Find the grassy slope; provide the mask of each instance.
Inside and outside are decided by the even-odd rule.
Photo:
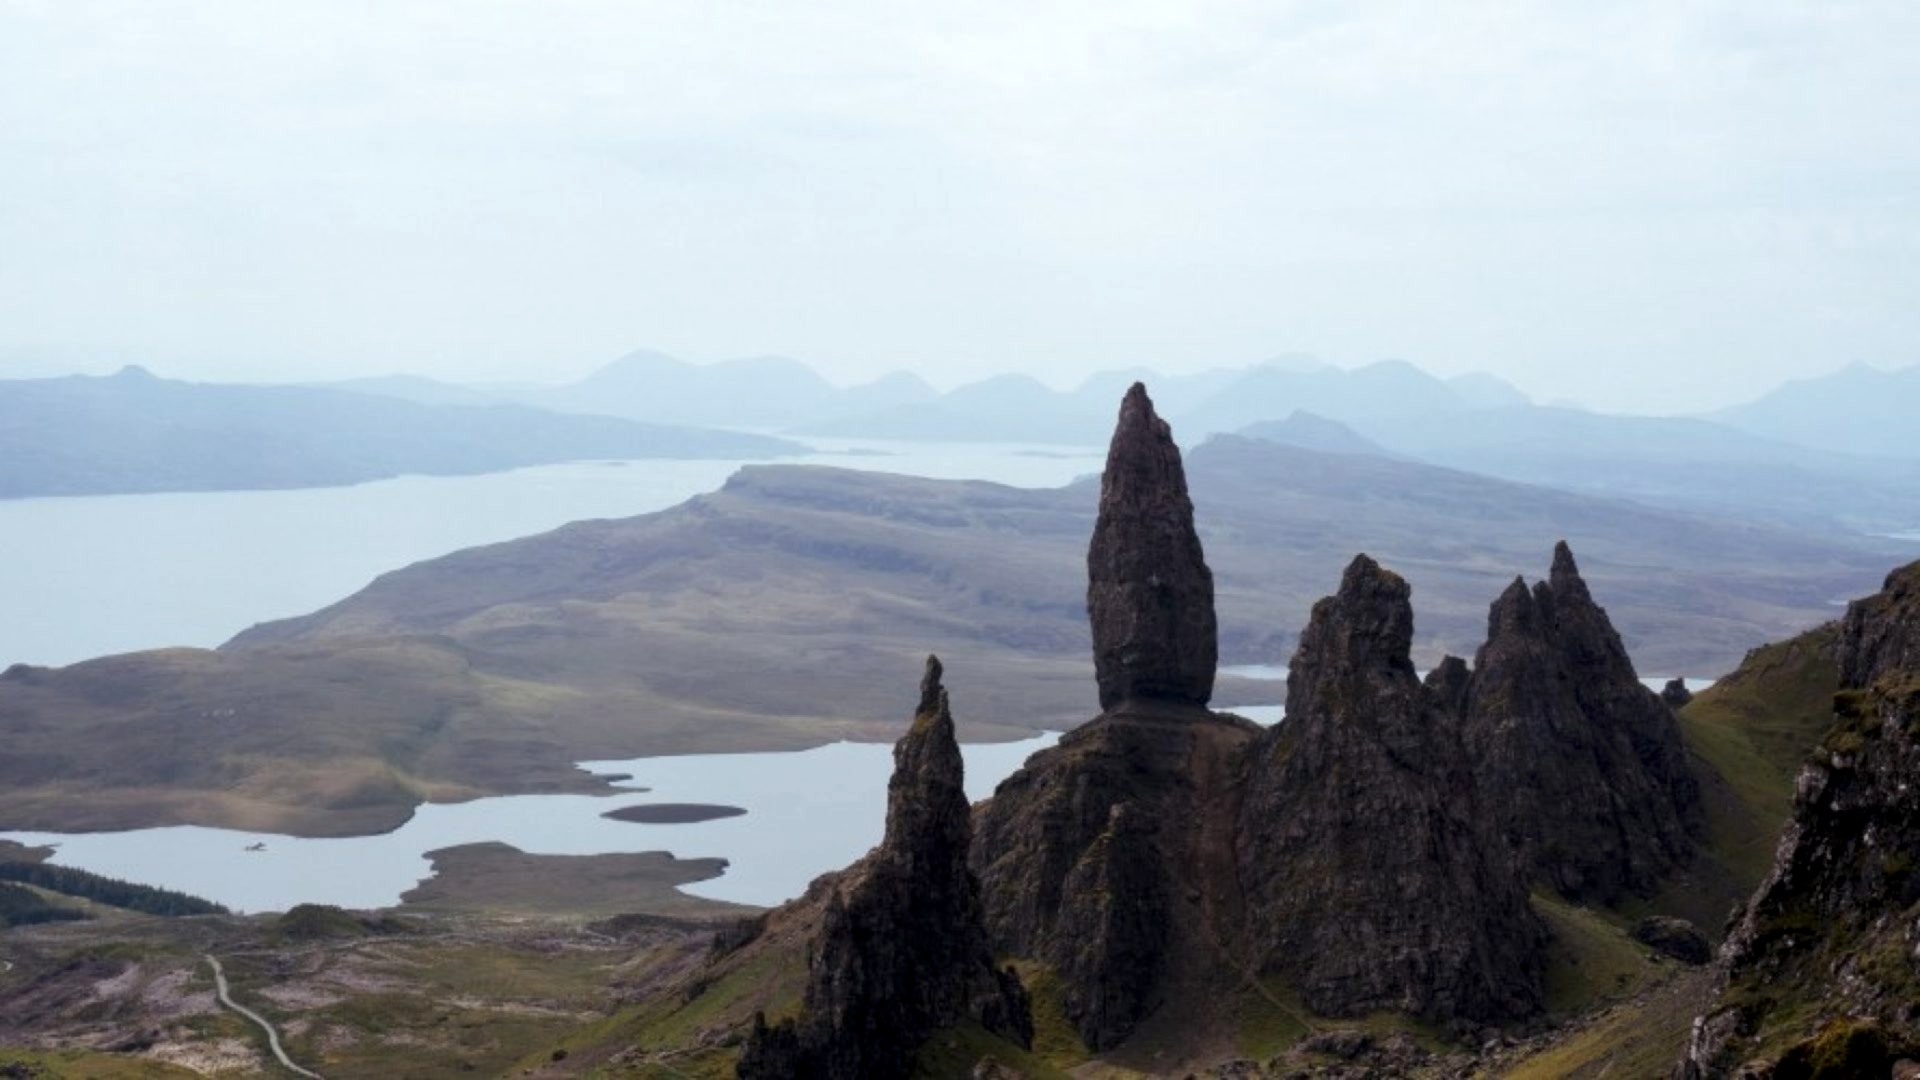
[[[758,937],[709,964],[704,957],[684,970],[657,981],[650,993],[632,995],[631,1002],[604,1019],[575,1028],[556,1045],[562,1057],[528,1058],[520,1066],[542,1076],[604,1076],[675,1077],[721,1080],[732,1077],[739,1046],[732,1037],[748,1030],[756,1012],[764,1012],[773,1023],[798,1013],[805,984],[808,946],[818,929],[822,907],[810,899],[771,911]]]
[[[1599,1006],[1630,997],[1658,980],[1667,966],[1657,962],[1650,950],[1632,939],[1628,924],[1615,913],[1571,905],[1556,897],[1536,892],[1532,898],[1533,906],[1546,920],[1552,933],[1545,979],[1548,1017],[1557,1021],[1579,1016]]]
[[[447,915],[369,918],[317,908],[293,920],[226,916],[173,920],[104,915],[99,921],[8,931],[0,952],[16,966],[0,976],[0,1064],[18,1058],[51,1068],[50,1076],[173,1077],[151,1059],[226,1064],[227,1075],[265,1075],[266,1045],[257,1028],[215,1004],[204,951],[222,957],[236,999],[274,1021],[294,1059],[331,1078],[510,1076],[521,1059],[544,1060],[567,1036],[700,954],[705,936],[671,923],[592,928],[570,921]],[[48,1047],[123,1046],[135,1036],[153,1043],[146,1056],[55,1054]]]
[[[1567,1080],[1598,1077],[1651,1078],[1668,1076],[1690,1032],[1692,1019],[1711,990],[1712,976],[1708,969],[1671,972],[1656,987],[1640,999],[1601,1010],[1551,1046],[1528,1057],[1502,1073],[1511,1080]]]
[[[1838,682],[1834,648],[1836,628],[1830,625],[1753,651],[1739,670],[1700,695],[1681,712],[1682,733],[1702,766],[1708,828],[1705,847],[1697,863],[1654,898],[1614,913],[1586,911],[1536,896],[1536,903],[1553,925],[1557,939],[1548,977],[1550,1008],[1562,1016],[1594,1011],[1566,1037],[1522,1061],[1506,1075],[1521,1078],[1663,1075],[1680,1056],[1693,1018],[1703,1010],[1713,987],[1709,973],[1651,964],[1625,931],[1634,916],[1654,911],[1688,918],[1710,934],[1718,934],[1731,907],[1747,898],[1770,866],[1777,840],[1791,810],[1794,780],[1802,760],[1831,726],[1833,694]]]
[[[16,1075],[5,1071],[10,1068],[18,1069],[21,1076],[34,1079],[61,1080],[195,1080],[204,1075],[194,1070],[128,1055],[77,1050],[42,1051],[0,1048],[0,1075]]]
[[[1754,650],[1740,669],[1694,699],[1680,714],[1683,734],[1705,774],[1703,785],[1707,830],[1705,849],[1699,860],[1650,902],[1633,910],[1675,914],[1690,919],[1711,935],[1718,935],[1729,910],[1749,896],[1771,864],[1778,837],[1791,811],[1794,781],[1802,762],[1832,723],[1832,699],[1839,682],[1834,649],[1837,629],[1830,625]]]

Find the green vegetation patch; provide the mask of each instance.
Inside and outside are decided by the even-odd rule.
[[[60,1051],[37,1051],[0,1048],[0,1076],[19,1077],[23,1080],[198,1080],[201,1074],[188,1069],[129,1055],[74,1050]]]
[[[1668,981],[1642,998],[1603,1014],[1592,1022],[1500,1073],[1509,1080],[1580,1080],[1605,1077],[1635,1078],[1667,1076],[1686,1048],[1692,1021],[1712,999],[1713,975],[1709,968],[1677,970]]]
[[[1262,977],[1255,986],[1244,987],[1233,1000],[1239,1023],[1235,1047],[1243,1057],[1262,1060],[1281,1054],[1305,1037],[1318,1032],[1336,1030],[1360,1032],[1379,1038],[1397,1034],[1409,1034],[1420,1047],[1438,1054],[1457,1049],[1436,1026],[1404,1014],[1384,1010],[1356,1017],[1323,1018],[1309,1010],[1296,991],[1279,977]]]
[[[1914,1048],[1871,1021],[1833,1020],[1824,1025],[1816,1036],[1793,1047],[1781,1058],[1773,1073],[1775,1080],[1843,1080],[1847,1078],[1889,1076],[1895,1063]]]
[[[1693,922],[1709,935],[1719,935],[1727,912],[1750,895],[1770,866],[1779,835],[1791,813],[1795,777],[1808,754],[1818,746],[1832,724],[1835,692],[1838,686],[1837,627],[1831,623],[1790,639],[1753,650],[1738,670],[1695,697],[1679,714],[1682,735],[1701,769],[1706,831],[1704,847],[1694,862],[1651,901],[1625,905],[1622,910],[1635,917],[1652,913],[1677,915]]]
[[[231,913],[224,906],[179,892],[131,883],[74,868],[44,863],[9,862],[0,864],[0,880],[22,883],[124,909],[159,916],[186,916]]]
[[[276,938],[289,941],[317,941],[356,938],[377,935],[404,933],[409,929],[404,921],[390,916],[373,917],[363,916],[332,905],[316,904],[300,904],[275,919],[271,931]]]
[[[1532,897],[1533,908],[1547,921],[1552,934],[1545,975],[1546,1006],[1550,1015],[1564,1017],[1579,1014],[1598,1005],[1631,996],[1657,979],[1661,970],[1648,949],[1633,939],[1629,929],[1611,914],[1572,905],[1556,897],[1537,891]]]
[[[1091,1058],[1091,1053],[1066,1015],[1064,1004],[1063,984],[1052,968],[1040,963],[1016,961],[1013,966],[1029,996],[1034,1027],[1033,1053],[1055,1067],[1065,1068],[1080,1064]]]
[[[53,902],[39,892],[22,885],[0,882],[0,927],[22,926],[53,922],[78,921],[88,917],[83,911]]]
[[[640,1031],[641,1042],[650,1046],[684,1046],[697,1041],[701,1035],[716,1028],[745,1024],[756,1010],[765,1012],[771,1024],[799,1014],[806,973],[804,956],[794,950],[769,950],[691,992],[680,1002],[670,1002],[643,1019]]]
[[[977,1024],[969,1022],[937,1032],[929,1038],[916,1060],[913,1076],[918,1080],[963,1080],[974,1076],[980,1063],[986,1060],[998,1064],[1029,1080],[1069,1080],[1070,1074],[1060,1069],[1038,1052],[1029,1052],[992,1034]]]

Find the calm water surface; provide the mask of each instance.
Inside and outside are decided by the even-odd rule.
[[[620,786],[650,789],[643,794],[514,796],[423,806],[402,828],[380,836],[311,839],[189,826],[90,834],[0,833],[0,837],[36,845],[58,844],[53,862],[206,897],[243,912],[284,910],[300,902],[320,902],[355,908],[387,907],[432,871],[424,853],[460,844],[499,840],[529,853],[577,855],[669,850],[681,858],[722,857],[730,862],[722,877],[683,887],[696,896],[770,906],[799,895],[816,875],[850,864],[877,843],[883,832],[887,785],[892,769],[891,745],[842,742],[802,752],[696,755],[582,763],[592,773],[632,773]],[[980,800],[1035,751],[1052,744],[1058,736],[1047,734],[1016,743],[963,745],[968,795]],[[600,816],[614,808],[656,802],[698,802],[741,807],[746,815],[699,823],[667,825],[618,822]],[[245,850],[264,841],[265,851]]]

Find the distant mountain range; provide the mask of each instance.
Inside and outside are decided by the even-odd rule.
[[[1920,528],[1920,445],[1905,437],[1905,418],[1920,414],[1920,368],[1892,374],[1861,368],[1782,388],[1749,405],[1709,417],[1638,417],[1535,404],[1513,386],[1489,374],[1439,378],[1403,361],[1386,361],[1348,370],[1297,357],[1248,367],[1169,376],[1134,370],[1101,371],[1069,390],[1055,390],[1024,374],[999,374],[940,394],[912,375],[898,374],[857,387],[839,389],[798,361],[773,357],[696,366],[654,353],[635,353],[568,387],[481,387],[503,398],[554,408],[760,429],[809,438],[1098,444],[1112,423],[1112,401],[1135,379],[1146,379],[1163,414],[1189,447],[1213,433],[1237,432],[1318,449],[1382,453],[1511,479],[1686,510],[1695,509],[1805,527],[1897,533]],[[462,389],[416,383],[374,389],[440,402]]]
[[[1302,410],[1293,413],[1283,420],[1262,422],[1250,425],[1238,433],[1246,437],[1324,453],[1366,455],[1380,457],[1397,456],[1378,443],[1365,437],[1344,423]]]
[[[1484,373],[1441,380],[1403,361],[1387,361],[1349,370],[1298,358],[1178,376],[1137,369],[1099,371],[1070,390],[1056,390],[1025,374],[999,374],[940,393],[917,376],[902,371],[853,387],[838,387],[798,360],[762,356],[699,366],[645,350],[619,359],[580,381],[558,386],[516,384],[464,387],[413,377],[356,380],[335,386],[431,403],[466,402],[472,393],[559,410],[819,436],[910,440],[1024,442],[1089,445],[1101,442],[1112,424],[1113,401],[1135,380],[1146,380],[1188,441],[1305,411],[1347,421],[1525,405],[1528,399],[1510,384]]]
[[[1920,438],[1915,437],[1916,422],[1920,420],[1920,364],[1890,371],[1856,364],[1826,376],[1790,382],[1747,404],[1712,415],[1712,419],[1742,430],[1807,446],[1861,454],[1920,460]]]
[[[203,384],[161,379],[136,366],[112,376],[0,381],[0,497],[307,487],[354,483],[409,473],[459,475],[575,460],[654,458],[776,458],[806,451],[800,444],[760,435],[552,412],[509,403],[426,403],[332,388]],[[390,391],[393,381],[376,381]]]
[[[943,393],[903,371],[852,388],[837,386],[798,360],[765,356],[700,366],[654,352],[635,352],[570,385],[463,385],[402,374],[298,388],[173,383],[131,369],[116,378],[0,382],[0,495],[301,486],[350,482],[403,472],[468,473],[581,457],[773,457],[802,447],[684,425],[794,438],[1095,445],[1111,427],[1113,402],[1134,379],[1146,378],[1164,415],[1189,447],[1212,434],[1236,432],[1313,449],[1392,456],[1597,495],[1807,528],[1891,534],[1920,528],[1920,444],[1907,436],[1908,418],[1920,414],[1920,367],[1892,373],[1861,367],[1783,387],[1747,405],[1707,417],[1627,417],[1533,403],[1507,382],[1481,373],[1441,379],[1399,360],[1346,369],[1298,358],[1170,377],[1128,369],[1097,373],[1071,389],[1056,390],[1022,374],[999,374]]]
[[[1357,433],[1404,457],[1507,479],[1661,506],[1805,527],[1891,533],[1920,527],[1920,462],[1809,448],[1696,418],[1616,416],[1566,408],[1524,405],[1453,414],[1434,412],[1347,421]]]
[[[796,429],[841,417],[893,410],[932,400],[938,392],[917,376],[900,371],[870,383],[844,388],[838,387],[801,362],[781,357],[746,358],[699,366],[653,351],[637,351],[611,363],[576,383],[550,387],[518,385],[489,388],[504,398],[546,408],[637,419],[750,429]]]

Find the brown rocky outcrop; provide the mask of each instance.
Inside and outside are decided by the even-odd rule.
[[[1633,929],[1634,939],[1664,955],[1688,964],[1703,964],[1712,958],[1712,947],[1705,935],[1692,923],[1676,917],[1655,915],[1642,918]]]
[[[1920,564],[1912,564],[1888,574],[1881,592],[1850,604],[1841,628],[1841,686],[1864,690],[1891,675],[1920,672]]]
[[[1672,710],[1641,683],[1604,609],[1594,602],[1565,542],[1557,545],[1550,578],[1530,588],[1518,578],[1490,608],[1488,639],[1476,656],[1461,725],[1484,813],[1530,877],[1575,900],[1602,902],[1651,893],[1667,874],[1690,859],[1701,820],[1700,795]]]
[[[1253,746],[1238,839],[1253,955],[1263,969],[1284,974],[1316,1012],[1352,1016],[1387,1008],[1441,1021],[1498,1022],[1537,1013],[1542,1001],[1540,947],[1546,936],[1517,874],[1476,825],[1475,792],[1456,721],[1441,704],[1462,675],[1458,664],[1443,665],[1423,687],[1411,662],[1412,612],[1407,582],[1362,555],[1346,570],[1336,595],[1317,603],[1291,663],[1285,722]]]
[[[1063,882],[1061,922],[1083,932],[1053,951],[1065,991],[1063,1005],[1092,1045],[1113,1045],[1126,1035],[1151,1002],[1149,995],[1164,965],[1171,901],[1164,857],[1155,839],[1155,823],[1127,802],[1111,809],[1107,828],[1084,853]]]
[[[997,952],[1040,960],[1060,974],[1067,1016],[1088,1045],[1097,1050],[1115,1046],[1164,1001],[1162,987],[1177,975],[1217,986],[1232,975],[1219,967],[1218,943],[1232,924],[1238,896],[1231,841],[1233,771],[1240,751],[1261,730],[1250,722],[1213,714],[1195,705],[1135,699],[1075,729],[1003,782],[978,816],[972,857],[982,882],[987,927]]]
[[[1175,442],[1138,384],[1122,403],[1088,557],[1088,603],[1102,711],[1004,780],[967,829],[958,758],[935,665],[912,733],[898,747],[885,844],[832,887],[798,1022],[756,1028],[741,1066],[743,1077],[892,1075],[930,1031],[968,1017],[1025,1042],[1026,1002],[991,956],[1020,956],[1051,972],[1067,1019],[1095,1052],[1120,1046],[1147,1026],[1185,1038],[1216,1019],[1208,994],[1276,975],[1322,1015],[1405,1012],[1462,1032],[1529,1019],[1542,1009],[1545,926],[1528,901],[1536,876],[1570,895],[1606,899],[1646,887],[1686,857],[1698,800],[1670,709],[1639,683],[1619,639],[1561,544],[1549,580],[1533,589],[1518,581],[1494,606],[1476,668],[1450,657],[1421,682],[1411,660],[1413,616],[1407,582],[1362,555],[1346,570],[1337,593],[1317,604],[1291,663],[1286,722],[1271,730],[1206,709],[1217,663],[1211,587]]]
[[[894,748],[895,768],[889,787],[886,833],[881,845],[832,886],[818,940],[812,948],[801,1016],[772,1027],[758,1016],[738,1065],[741,1078],[820,1078],[834,1080],[908,1075],[916,1052],[928,1036],[949,1025],[970,1020],[1024,1047],[1031,1044],[1032,1024],[1027,997],[1014,973],[996,968],[983,926],[978,884],[967,864],[972,831],[970,807],[963,787],[963,765],[938,659],[929,658],[913,726]]]
[[[1688,687],[1684,678],[1676,677],[1669,680],[1660,692],[1661,700],[1671,708],[1677,711],[1690,703],[1694,695]]]
[[[1211,697],[1217,659],[1217,634],[1213,582],[1197,533],[1180,452],[1165,421],[1158,417],[1143,385],[1135,382],[1123,400],[1102,479],[1098,516],[1088,554],[1088,603],[1101,708],[1109,709],[1127,699],[1142,698],[1205,705]]]
[[[1720,1077],[1743,1072],[1774,1077],[1889,1076],[1901,1058],[1920,1058],[1920,562],[1890,574],[1881,594],[1851,604],[1841,632],[1841,679],[1834,726],[1804,765],[1797,781],[1793,816],[1781,838],[1770,873],[1736,916],[1720,955],[1723,979],[1713,1006],[1697,1020],[1679,1075],[1689,1078]]]
[[[1115,1046],[1164,1001],[1162,987],[1174,978],[1208,980],[1220,963],[1218,943],[1238,915],[1231,837],[1234,764],[1240,748],[1260,730],[1251,723],[1207,711],[1217,658],[1212,582],[1196,532],[1178,448],[1138,383],[1124,397],[1103,480],[1099,515],[1089,549],[1088,606],[1103,713],[1033,758],[1000,786],[979,817],[974,846],[991,940],[1002,953],[1040,959],[1061,976],[1066,1015],[1095,1050]]]

